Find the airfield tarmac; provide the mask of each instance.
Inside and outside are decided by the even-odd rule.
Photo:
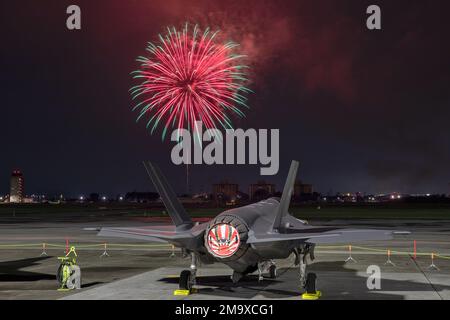
[[[95,231],[86,231],[82,229],[103,226],[139,226],[154,223],[147,220],[116,217],[108,217],[76,220],[72,217],[48,220],[11,218],[0,218],[0,299],[183,299],[301,299],[298,278],[298,269],[293,267],[293,257],[277,262],[279,277],[257,281],[257,275],[251,275],[234,285],[230,279],[231,269],[221,264],[200,266],[197,279],[198,292],[189,296],[174,296],[173,292],[178,286],[178,276],[180,271],[189,267],[190,260],[182,258],[179,251],[175,249],[173,257],[171,247],[160,243],[146,243],[117,238],[98,238]],[[351,220],[309,221],[313,225],[323,225],[348,227],[389,228],[412,231],[411,235],[396,236],[395,240],[358,243],[352,243],[352,256],[356,262],[345,262],[349,255],[347,245],[318,246],[315,261],[308,266],[308,271],[317,273],[317,289],[323,291],[322,299],[450,299],[450,251],[450,221],[436,220],[362,220]],[[55,276],[58,265],[57,257],[64,254],[66,240],[77,247],[78,261],[82,271],[82,290],[68,292],[59,292]],[[367,288],[367,269],[368,265],[378,265],[381,270],[381,290],[371,290]],[[433,261],[439,270],[430,268],[432,252],[439,254]],[[417,241],[417,259],[412,258],[413,240]],[[391,261],[396,265],[386,264],[388,249],[392,250]],[[104,251],[103,242],[107,242],[107,257],[100,257]],[[46,250],[47,256],[41,256],[43,243],[47,243]]]

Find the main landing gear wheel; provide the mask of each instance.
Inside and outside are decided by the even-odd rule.
[[[191,291],[192,287],[192,280],[191,271],[189,270],[183,270],[180,275],[179,282],[179,289],[182,290],[186,290]]]
[[[276,265],[271,265],[269,268],[269,278],[273,279],[277,278],[277,270]]]
[[[308,273],[306,276],[305,287],[304,285],[305,293],[302,294],[302,299],[307,300],[315,300],[319,299],[322,295],[321,291],[317,291],[316,288],[316,274],[314,273]]]
[[[317,277],[315,273],[308,273],[306,278],[305,287],[306,293],[311,294],[315,294],[316,292],[316,279]]]

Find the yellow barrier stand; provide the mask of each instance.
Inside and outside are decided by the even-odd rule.
[[[387,251],[387,262],[386,260],[385,265],[390,265],[395,266],[395,264],[391,261],[390,256],[391,258],[391,251],[389,248]]]
[[[109,255],[107,251],[107,244],[105,241],[104,246],[104,251],[100,256],[100,258],[105,257],[109,257]]]
[[[42,246],[42,252],[40,256],[47,256],[46,249],[46,243],[43,243]]]
[[[348,247],[349,257],[345,260],[346,264],[348,262],[352,262],[356,263],[356,261],[352,256],[352,247],[350,244]]]
[[[431,263],[429,267],[427,268],[429,269],[433,269],[439,271],[439,268],[434,264],[434,260],[435,254],[433,253],[431,253]]]

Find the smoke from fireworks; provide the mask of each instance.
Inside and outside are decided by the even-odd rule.
[[[225,129],[232,128],[232,122],[228,114],[234,114],[242,117],[244,114],[241,109],[247,107],[245,94],[252,91],[244,86],[247,81],[245,70],[246,66],[238,63],[245,56],[239,55],[234,52],[238,44],[232,42],[220,43],[217,39],[218,32],[211,32],[208,28],[201,32],[196,24],[191,33],[188,24],[179,32],[174,28],[167,28],[167,34],[159,36],[158,44],[149,43],[147,49],[148,57],[141,56],[136,59],[141,63],[141,69],[133,72],[133,79],[143,79],[141,83],[130,89],[133,99],[142,99],[132,110],[139,110],[138,122],[143,116],[147,118],[147,128],[151,128],[151,134],[163,122],[162,140],[164,138],[169,127],[192,130],[196,121],[202,121],[206,128],[210,129],[221,127]]]

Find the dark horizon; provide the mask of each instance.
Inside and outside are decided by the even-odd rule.
[[[43,195],[48,199],[57,199],[62,195],[66,199],[76,200],[81,196],[83,196],[84,200],[89,200],[90,195],[97,194],[100,198],[99,202],[101,202],[101,197],[105,196],[107,201],[118,200],[116,199],[120,196],[124,197],[126,194],[136,192],[140,193],[153,192],[157,192],[149,180],[148,186],[141,189],[123,190],[113,193],[102,192],[102,190],[90,190],[78,193],[62,192],[51,192],[47,193],[43,192],[29,192],[26,187],[27,183],[25,175],[25,196],[32,196],[39,197]],[[261,179],[253,181],[246,185],[240,184],[239,182],[226,179],[219,180],[207,186],[203,185],[193,184],[196,189],[192,190],[193,186],[189,183],[189,192],[187,192],[186,183],[184,186],[184,191],[182,186],[172,186],[176,191],[178,196],[189,195],[193,195],[202,193],[213,194],[213,184],[230,183],[234,183],[238,184],[238,190],[248,195],[249,194],[250,184],[257,184],[262,182],[275,184],[275,195],[282,193],[284,185],[284,180],[278,185],[271,180],[275,179]],[[331,187],[326,191],[316,190],[311,182],[299,180],[297,181],[305,184],[312,185],[313,189],[313,193],[317,193],[324,197],[350,194],[354,195],[359,194],[362,196],[368,196],[373,195],[378,196],[396,194],[407,196],[445,196],[450,197],[450,193],[444,193],[417,192],[403,193],[393,190],[384,192],[374,193],[357,190],[335,190]],[[8,192],[0,193],[0,196],[5,196],[9,194],[9,187],[7,191]]]
[[[76,1],[82,11],[82,30],[70,31],[65,28],[66,10],[71,1],[49,1],[44,4],[29,0],[1,3],[2,58],[0,135],[3,141],[0,156],[0,194],[8,194],[10,175],[15,168],[24,173],[26,194],[64,194],[75,196],[97,192],[111,196],[130,191],[149,191],[153,189],[142,164],[143,159],[157,162],[178,194],[186,192],[185,167],[171,164],[170,152],[173,145],[167,138],[163,143],[159,132],[152,137],[143,122],[136,123],[129,88],[135,84],[129,73],[137,68],[136,57],[143,54],[147,42],[155,39],[165,26],[179,26],[188,21],[219,28],[230,38],[240,43],[251,67],[250,86],[255,93],[249,96],[249,108],[244,119],[234,119],[236,128],[280,129],[280,169],[276,176],[259,176],[260,165],[190,165],[191,191],[211,191],[212,184],[225,180],[238,183],[247,194],[249,184],[262,180],[273,183],[282,190],[291,159],[300,160],[299,179],[323,194],[340,192],[450,194],[450,89],[450,55],[448,1],[398,1],[284,1],[283,6],[277,1],[190,1],[188,6],[184,0],[132,1]],[[369,4],[378,4],[382,11],[382,30],[370,31],[365,27],[366,9]]]

